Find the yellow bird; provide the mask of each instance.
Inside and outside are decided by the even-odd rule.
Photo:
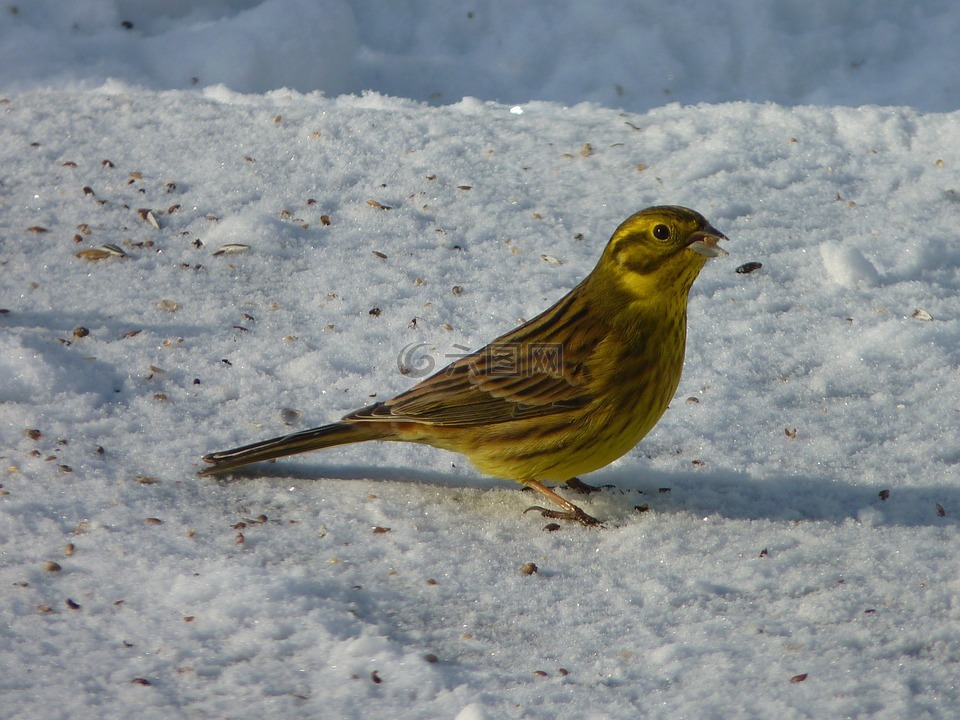
[[[514,480],[541,493],[563,510],[532,507],[544,516],[592,525],[600,522],[543,483],[567,482],[571,487],[584,488],[577,476],[606,466],[632,449],[657,423],[677,390],[684,362],[688,292],[708,258],[726,254],[716,243],[725,237],[695,211],[679,206],[656,206],[635,213],[615,230],[592,273],[550,308],[477,351],[463,357],[390,400],[359,409],[335,423],[204,456],[204,475],[226,471],[254,462],[339,445],[371,440],[415,442],[462,453],[483,473]]]

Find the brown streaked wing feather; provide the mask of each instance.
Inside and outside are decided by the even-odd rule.
[[[410,421],[443,426],[466,426],[498,423],[552,415],[585,406],[594,399],[589,386],[589,373],[583,361],[607,332],[600,322],[584,322],[583,307],[575,301],[580,285],[545,312],[499,338],[489,345],[460,359],[391,400],[361,409],[346,416],[343,420],[394,421]],[[516,347],[525,354],[533,342],[562,346],[562,354],[556,363],[529,367],[525,356],[521,355],[521,372],[510,372],[499,352],[506,346]]]

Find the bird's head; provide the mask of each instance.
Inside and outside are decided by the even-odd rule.
[[[598,267],[613,275],[630,294],[639,298],[652,299],[663,293],[678,292],[685,296],[702,267],[709,258],[727,254],[717,243],[726,236],[717,230],[699,213],[681,206],[657,206],[642,210],[629,217],[617,228],[606,247]]]

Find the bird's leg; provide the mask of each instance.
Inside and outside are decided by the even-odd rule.
[[[601,522],[558,494],[550,488],[535,480],[525,480],[523,484],[537,491],[563,509],[563,511],[553,510],[537,506],[528,507],[524,512],[537,511],[545,518],[554,519],[571,520],[587,526],[601,525]]]
[[[580,494],[588,495],[597,492],[599,492],[605,488],[611,488],[615,486],[611,485],[605,485],[601,486],[595,485],[591,485],[582,481],[578,478],[574,477],[565,482],[566,487]]]

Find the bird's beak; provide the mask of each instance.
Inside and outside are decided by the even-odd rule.
[[[718,257],[728,254],[726,250],[718,246],[719,239],[727,240],[726,236],[710,226],[707,230],[694,233],[691,237],[686,247],[695,252],[708,258]]]

